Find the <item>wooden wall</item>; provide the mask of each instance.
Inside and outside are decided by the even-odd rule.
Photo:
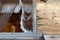
[[[60,7],[59,9],[60,4],[60,3],[47,3],[48,4],[42,3],[37,3],[37,11],[36,16],[37,14],[36,18],[37,16],[37,31],[40,32],[44,33],[45,34],[60,34]],[[58,4],[59,4],[58,6],[57,4]]]

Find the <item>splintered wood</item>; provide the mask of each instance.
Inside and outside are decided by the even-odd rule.
[[[45,34],[60,34],[60,8],[59,10],[60,3],[37,3],[37,14],[36,12],[37,16],[37,27],[38,33],[41,32]]]

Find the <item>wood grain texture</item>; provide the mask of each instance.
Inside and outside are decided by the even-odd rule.
[[[40,7],[37,9],[37,14],[36,12],[37,16],[36,15],[37,19],[37,28],[38,32],[41,32],[45,34],[60,34],[60,11],[59,7],[60,4],[60,3],[52,3],[49,5],[49,3],[47,4],[43,3],[39,4],[41,3],[37,3],[37,7]],[[47,6],[47,7],[44,6],[48,5]],[[58,6],[57,4],[58,4],[59,4]],[[44,4],[44,5],[43,6],[43,4]],[[39,5],[40,5],[41,6],[39,6]]]

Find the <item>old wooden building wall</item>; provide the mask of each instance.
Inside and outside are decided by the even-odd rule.
[[[60,10],[59,6],[60,8],[60,3],[38,3],[36,4],[37,8],[36,7],[37,11],[36,16],[37,14],[36,18],[37,16],[37,28],[38,32],[41,32],[45,34],[60,34]]]

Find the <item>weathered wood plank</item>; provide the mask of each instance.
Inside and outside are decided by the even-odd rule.
[[[60,8],[59,10],[60,3],[50,3],[52,4],[46,3],[48,4],[42,3],[38,3],[36,4],[37,6],[37,28],[38,32],[43,32],[45,34],[60,34]]]

